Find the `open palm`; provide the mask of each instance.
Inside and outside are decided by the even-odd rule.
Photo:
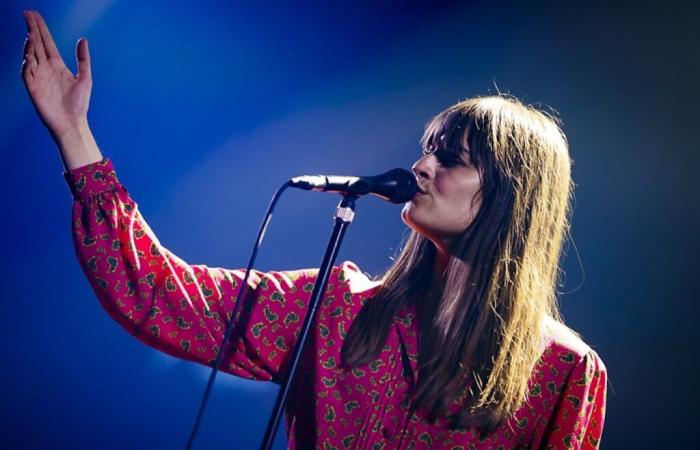
[[[30,97],[41,119],[54,137],[59,137],[66,131],[86,121],[92,85],[89,53],[86,39],[79,39],[75,54],[78,61],[78,74],[75,76],[69,71],[59,53],[48,29],[41,15],[35,11],[25,11],[25,17],[29,34],[25,42],[21,74]]]

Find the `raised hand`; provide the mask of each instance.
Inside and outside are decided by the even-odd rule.
[[[83,38],[78,41],[76,49],[78,72],[75,76],[68,70],[41,15],[35,11],[25,11],[24,15],[28,29],[28,35],[24,47],[24,59],[21,70],[21,75],[30,97],[41,119],[57,142],[65,134],[80,127],[85,127],[87,123],[87,113],[92,85],[90,62],[87,40]]]
[[[30,97],[41,119],[58,145],[66,169],[71,170],[103,159],[88,125],[87,114],[92,86],[91,68],[87,40],[83,38],[79,40],[76,49],[78,72],[75,76],[68,70],[41,15],[35,11],[25,11],[24,14],[28,29],[28,35],[24,45],[24,58],[21,69],[21,75]]]

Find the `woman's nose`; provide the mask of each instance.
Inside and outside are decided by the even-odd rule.
[[[417,178],[430,178],[431,176],[432,170],[430,166],[427,162],[427,160],[431,155],[427,155],[415,162],[412,166],[412,170]]]

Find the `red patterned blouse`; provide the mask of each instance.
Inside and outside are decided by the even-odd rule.
[[[455,431],[448,428],[446,419],[426,421],[426,410],[410,410],[406,395],[416,384],[418,341],[416,311],[410,309],[396,316],[383,350],[377,359],[366,366],[347,371],[340,367],[340,349],[354,317],[379,286],[348,261],[334,267],[301,363],[299,376],[290,393],[285,417],[289,448],[337,449],[425,449],[598,448],[602,434],[606,397],[606,368],[596,352],[561,326],[550,320],[541,358],[534,368],[527,402],[500,428],[482,439],[472,430]],[[173,356],[212,366],[242,283],[243,271],[188,264],[160,244],[125,187],[118,180],[110,157],[63,174],[73,196],[72,229],[74,244],[81,267],[107,313],[138,340]],[[249,292],[238,319],[239,323],[220,370],[247,379],[281,382],[303,321],[317,269],[250,273]],[[460,407],[461,397],[451,408],[452,413]]]

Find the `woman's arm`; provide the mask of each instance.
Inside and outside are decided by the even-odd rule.
[[[188,264],[161,244],[141,214],[138,205],[118,179],[110,157],[100,161],[66,172],[64,176],[74,198],[72,217],[73,243],[81,266],[101,304],[111,317],[141,342],[174,356],[208,365],[214,361],[242,286],[244,271]],[[249,286],[237,319],[237,328],[220,370],[249,379],[279,381],[284,374],[307,310],[310,294],[317,276],[317,268],[291,271],[252,272],[248,282]],[[329,289],[346,282],[347,270],[358,270],[348,264],[333,269],[329,281]]]
[[[65,168],[64,176],[73,196],[72,227],[74,247],[80,264],[99,300],[109,315],[130,333],[144,343],[174,356],[208,365],[214,361],[242,285],[243,271],[188,264],[161,245],[141,214],[137,204],[117,178],[111,159],[102,157],[89,128],[86,118],[92,82],[87,41],[82,38],[77,44],[78,74],[74,77],[66,67],[41,16],[34,10],[25,13],[29,33],[25,43],[22,76],[36,110],[60,149]],[[252,271],[234,334],[220,370],[251,379],[278,381],[284,375],[308,307],[308,301],[317,276],[317,269],[277,272]],[[329,289],[347,282],[347,274],[359,271],[352,263],[334,267],[328,282]]]
[[[74,76],[67,68],[41,15],[35,11],[25,11],[24,15],[28,30],[28,35],[24,47],[24,58],[21,72],[24,83],[33,104],[40,118],[47,128],[59,148],[65,170],[71,170],[103,159],[90,130],[87,120],[87,114],[92,85],[90,58],[87,42],[84,38],[79,40],[76,49],[76,55],[78,63],[78,73]]]
[[[607,372],[605,365],[596,352],[591,349],[574,367],[562,392],[540,447],[544,449],[580,449],[593,450],[599,448],[602,434],[606,410]]]
[[[137,204],[118,180],[111,159],[102,157],[87,123],[87,113],[92,83],[89,54],[86,39],[79,40],[76,50],[78,74],[74,76],[66,67],[41,16],[34,10],[25,13],[29,34],[25,43],[22,77],[30,97],[41,119],[58,145],[65,168],[64,176],[73,196],[72,227],[74,247],[80,264],[99,300],[110,316],[129,332],[143,342],[174,356],[210,365],[216,356],[242,284],[243,271],[188,264],[161,245],[142,216]],[[222,370],[246,378],[277,381],[283,373],[307,309],[308,299],[317,273],[316,269],[280,272],[252,272],[249,282],[249,292],[237,321],[238,327],[222,365]],[[337,283],[338,269],[331,273],[330,284]]]

